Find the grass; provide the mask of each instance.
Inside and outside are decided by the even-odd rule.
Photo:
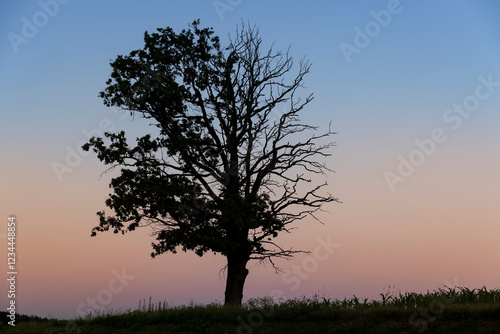
[[[140,301],[138,309],[117,313],[89,314],[85,319],[63,320],[28,317],[18,317],[15,327],[6,325],[5,312],[0,313],[3,324],[0,328],[0,333],[181,333],[349,333],[459,333],[500,333],[500,289],[488,290],[484,287],[480,289],[470,289],[463,287],[456,288],[443,288],[422,294],[412,293],[382,293],[379,300],[360,299],[355,296],[351,299],[335,300],[317,296],[297,299],[275,301],[268,297],[249,300],[243,307],[225,307],[217,303],[206,305],[192,304],[178,307],[171,307],[165,302]]]

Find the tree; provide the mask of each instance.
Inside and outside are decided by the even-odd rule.
[[[335,133],[330,130],[320,135],[311,135],[303,141],[296,139],[304,132],[318,128],[300,123],[298,113],[313,100],[312,94],[302,99],[296,97],[298,89],[302,87],[304,76],[310,72],[310,63],[304,59],[299,62],[298,73],[292,76],[293,59],[288,52],[274,51],[272,46],[265,52],[261,51],[262,40],[257,29],[242,26],[224,49],[211,28],[200,29],[198,19],[177,35],[170,27],[144,36],[145,47],[126,56],[119,55],[111,64],[112,72],[105,89],[100,95],[108,107],[115,106],[152,121],[158,129],[157,137],[149,134],[137,139],[135,148],[129,146],[124,132],[105,133],[106,145],[103,138],[93,137],[82,147],[87,151],[91,148],[109,168],[122,167],[119,176],[112,179],[110,186],[115,190],[106,201],[106,205],[115,212],[115,216],[106,216],[104,211],[98,212],[100,222],[92,231],[92,235],[111,229],[116,233],[132,231],[139,227],[150,226],[157,240],[152,243],[152,257],[168,252],[176,253],[179,247],[184,251],[191,250],[201,257],[207,252],[219,253],[227,258],[227,278],[224,304],[241,305],[244,283],[248,273],[246,266],[249,260],[269,261],[277,271],[273,258],[287,258],[304,251],[284,248],[274,241],[280,232],[290,232],[290,224],[321,209],[322,204],[338,200],[329,194],[320,193],[326,182],[302,192],[302,184],[311,182],[304,174],[324,174],[330,169],[315,159],[331,155],[327,151],[334,143],[320,144],[321,139]],[[286,106],[285,112],[273,119],[273,111],[279,106]]]

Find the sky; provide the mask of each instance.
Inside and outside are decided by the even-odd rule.
[[[324,225],[308,218],[298,224],[295,232],[277,238],[283,246],[313,251],[277,263],[285,272],[277,275],[271,267],[250,262],[243,300],[273,295],[287,299],[316,294],[330,298],[379,298],[380,293],[391,291],[424,292],[455,285],[491,289],[499,287],[500,269],[497,258],[500,251],[499,173],[500,75],[500,4],[493,0],[315,1],[210,0],[204,1],[99,1],[57,0],[22,1],[9,0],[0,2],[0,250],[2,274],[7,276],[7,217],[16,216],[16,252],[17,256],[16,303],[18,313],[71,319],[90,311],[136,309],[140,300],[166,301],[171,305],[223,301],[225,280],[218,275],[225,264],[223,256],[208,254],[201,258],[192,253],[165,254],[151,260],[151,231],[144,229],[123,236],[104,232],[90,238],[91,229],[99,223],[95,212],[106,209],[104,202],[109,193],[110,174],[101,175],[106,168],[94,155],[79,150],[88,137],[106,130],[124,131],[133,138],[151,131],[147,123],[118,109],[104,107],[99,94],[111,72],[110,60],[143,47],[143,33],[168,26],[179,32],[199,17],[202,26],[212,27],[224,44],[242,21],[258,26],[265,45],[275,44],[276,49],[288,49],[296,60],[306,57],[312,62],[311,72],[305,79],[305,93],[313,93],[316,99],[301,113],[301,121],[325,131],[330,121],[336,143],[326,164],[336,172],[327,176],[328,190],[343,203],[330,203],[319,216]],[[0,309],[5,309],[11,299],[6,297],[9,287],[5,279],[0,281]]]

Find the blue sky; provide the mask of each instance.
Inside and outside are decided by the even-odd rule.
[[[179,30],[196,18],[201,18],[202,24],[213,27],[223,39],[235,30],[235,25],[243,20],[259,26],[266,42],[276,42],[277,47],[284,48],[291,44],[293,54],[297,59],[305,55],[313,62],[312,72],[307,81],[308,86],[316,95],[316,105],[322,114],[335,114],[334,121],[364,118],[390,118],[405,125],[405,121],[420,122],[436,113],[436,108],[444,108],[458,96],[465,94],[478,75],[498,71],[498,45],[491,42],[500,38],[499,27],[495,20],[500,9],[495,1],[442,1],[434,3],[423,1],[401,1],[399,5],[400,13],[392,15],[390,23],[379,32],[359,54],[353,54],[351,63],[347,63],[338,45],[343,42],[353,45],[355,27],[364,28],[365,24],[373,20],[371,13],[387,9],[389,1],[353,2],[327,2],[307,3],[298,1],[266,3],[241,1],[232,11],[222,12],[222,22],[211,1],[188,2],[183,5],[176,3],[149,1],[138,3],[134,1],[108,2],[103,3],[72,1],[60,6],[58,13],[47,22],[27,44],[20,44],[16,54],[6,35],[11,32],[21,35],[24,17],[30,20],[42,8],[37,1],[15,2],[3,2],[1,26],[4,38],[1,45],[2,111],[15,121],[38,118],[43,123],[65,123],[68,118],[74,122],[89,120],[88,113],[99,113],[97,92],[101,90],[109,72],[108,60],[142,46],[143,32],[167,25]],[[53,108],[57,103],[61,108]]]
[[[113,269],[123,262],[133,272],[139,258],[149,261],[149,240],[134,257],[128,253],[128,240],[113,237],[89,238],[90,229],[97,224],[96,211],[104,209],[108,178],[98,179],[104,168],[94,155],[80,155],[75,167],[60,180],[53,170],[53,162],[64,163],[69,149],[76,151],[85,137],[83,132],[98,129],[101,121],[108,120],[115,130],[125,129],[133,137],[149,130],[146,123],[105,107],[98,96],[111,72],[109,62],[117,56],[143,47],[143,34],[168,25],[178,32],[200,17],[202,26],[212,26],[224,43],[242,21],[258,26],[265,44],[275,43],[276,49],[285,49],[291,44],[291,54],[297,61],[305,55],[313,64],[303,93],[314,93],[316,99],[303,113],[303,122],[325,129],[330,120],[337,134],[333,139],[338,143],[328,165],[337,172],[329,180],[331,192],[345,202],[332,208],[324,218],[332,223],[303,230],[299,239],[284,238],[307,248],[314,248],[317,235],[331,234],[342,246],[337,257],[320,269],[308,284],[287,295],[314,293],[323,286],[331,296],[378,296],[384,286],[394,283],[404,289],[433,289],[439,287],[444,279],[458,276],[466,285],[493,284],[500,273],[490,265],[499,249],[494,238],[499,233],[497,208],[500,156],[498,128],[500,119],[500,89],[496,88],[455,131],[442,119],[446,111],[474,94],[482,78],[500,82],[500,3],[493,0],[428,1],[424,0],[380,1],[252,1],[246,0],[182,1],[99,1],[63,0],[17,1],[9,0],[0,2],[0,183],[1,218],[13,213],[22,218],[25,243],[18,249],[26,260],[26,276],[25,313],[44,313],[28,295],[29,287],[40,280],[52,283],[54,270],[38,268],[36,254],[50,256],[51,252],[72,244],[71,256],[78,261],[83,254],[90,254],[100,261],[93,285],[72,300],[50,306],[48,313],[73,315],[62,310],[74,309],[80,300],[100,289]],[[385,179],[384,172],[397,170],[400,156],[408,158],[415,149],[415,140],[425,140],[437,126],[444,129],[449,139],[392,193]],[[281,282],[279,276],[268,274],[271,270],[251,267],[257,275],[249,278],[248,296],[265,295]],[[196,258],[168,255],[147,266],[138,281],[155,286],[146,279],[177,256],[184,259],[185,273],[193,273],[200,264]],[[369,43],[347,59],[340,46],[345,43],[355,47],[358,30],[368,35]],[[126,306],[149,296],[138,285],[123,293],[119,302]],[[217,278],[200,299],[206,303],[223,294]],[[390,12],[390,8],[397,8],[384,27],[374,17]],[[190,289],[179,291],[176,302],[189,302]],[[107,244],[123,251],[122,255],[106,254]],[[397,267],[414,274],[400,277],[390,270]],[[81,271],[87,274],[93,270],[92,264],[83,262]],[[431,262],[428,256],[443,248],[447,250]],[[170,279],[181,282],[186,279],[182,270]],[[380,269],[371,266],[375,252],[379,255]],[[157,283],[162,294],[178,293]],[[464,258],[464,265],[453,261],[457,253]],[[68,275],[67,279],[80,283],[80,277]],[[471,273],[466,268],[467,264],[479,266]],[[425,268],[440,268],[425,276]],[[24,38],[23,43],[12,42],[13,38]],[[449,262],[449,266],[439,267],[439,261]],[[465,244],[471,247],[468,252],[459,247]],[[34,24],[37,32],[30,31],[28,25]],[[484,259],[480,267],[475,258]],[[218,269],[206,274],[216,276]],[[329,291],[328,282],[336,282]]]

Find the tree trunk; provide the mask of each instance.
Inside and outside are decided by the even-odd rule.
[[[241,306],[242,302],[243,294],[243,289],[245,281],[249,271],[246,269],[246,265],[249,260],[247,256],[243,256],[239,254],[235,255],[227,255],[227,277],[225,295],[225,305],[236,305]]]

